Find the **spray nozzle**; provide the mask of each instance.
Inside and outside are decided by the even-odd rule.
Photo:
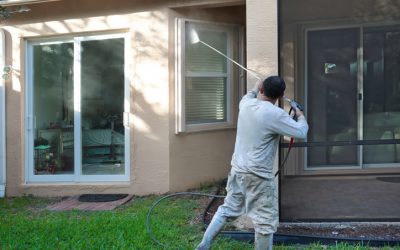
[[[193,29],[191,29],[190,32],[190,43],[195,44],[199,42],[200,42],[199,36],[198,36],[197,32]]]
[[[296,101],[292,100],[287,97],[283,96],[285,97],[283,97],[285,101],[287,101],[290,105],[292,109],[296,110],[296,108],[302,111],[304,110],[302,106],[298,103]]]

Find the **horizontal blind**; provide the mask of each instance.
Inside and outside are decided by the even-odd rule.
[[[186,120],[187,124],[193,124],[213,122],[221,122],[226,121],[226,77],[198,77],[194,78],[186,77]]]
[[[192,44],[186,43],[186,61],[185,96],[186,124],[192,124],[222,122],[227,122],[227,60],[222,56],[201,43]],[[227,33],[220,31],[198,30],[199,39],[225,54],[227,54],[228,46],[228,40]]]

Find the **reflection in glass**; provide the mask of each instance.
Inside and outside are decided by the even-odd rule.
[[[228,76],[227,60],[222,56],[211,49],[200,43],[191,44],[187,43],[185,47],[185,59],[186,77],[185,96],[186,124],[192,124],[222,122],[227,121],[227,74]],[[224,54],[228,54],[228,32],[209,30],[205,27],[198,25],[196,29],[201,40],[209,44]],[[189,41],[190,32],[186,33],[186,40]],[[188,25],[187,31],[190,31],[193,27]]]
[[[123,124],[124,98],[124,38],[113,39],[88,41],[81,42],[82,49],[81,60],[81,112],[82,140],[82,173],[85,175],[106,175],[125,174],[124,159],[124,128]]]
[[[33,47],[33,110],[35,123],[34,144],[34,175],[63,174],[73,174],[74,170],[74,148],[73,125],[74,121],[73,98],[73,43],[65,43],[63,44],[37,45]]]
[[[363,124],[364,135],[364,139],[369,140],[392,139],[400,139],[400,35],[400,30],[397,28],[390,27],[388,28],[373,28],[365,30],[364,37],[364,75],[363,79],[364,85],[364,104],[363,108],[364,114]],[[363,146],[363,160],[365,164],[382,163],[396,163],[400,162],[400,145],[373,145],[373,146]]]
[[[357,29],[341,29],[343,30],[312,31],[308,33],[308,90],[307,94],[308,100],[308,110],[310,128],[307,141],[314,142],[351,141],[357,140],[358,129],[357,102],[357,51],[359,38]],[[358,165],[358,151],[357,146],[333,146],[331,147],[322,147],[308,148],[307,153],[308,166],[313,167]]]

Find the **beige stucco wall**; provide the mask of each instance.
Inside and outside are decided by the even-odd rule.
[[[247,9],[242,0],[194,1],[149,1],[140,4],[125,0],[114,3],[107,1],[95,1],[97,7],[93,8],[94,1],[88,0],[79,1],[70,0],[30,6],[32,10],[28,15],[21,14],[5,24],[7,47],[7,63],[12,64],[16,71],[11,80],[7,80],[7,195],[12,196],[27,194],[49,196],[85,193],[107,193],[124,192],[138,194],[158,193],[183,190],[226,177],[229,167],[235,139],[235,129],[222,130],[175,135],[175,126],[174,29],[174,21],[176,17],[183,17],[204,20],[242,24],[247,28],[247,60],[250,68],[266,74],[277,74],[277,32],[276,1],[247,1]],[[129,33],[131,50],[129,71],[130,83],[130,152],[130,182],[118,183],[59,183],[55,184],[39,183],[25,183],[25,129],[24,125],[25,83],[24,73],[25,69],[24,43],[28,39],[46,36],[56,36],[68,34],[95,34],[99,32],[117,30]],[[255,84],[253,79],[248,78],[249,85]],[[263,10],[271,10],[267,16]]]
[[[236,132],[235,128],[215,131],[190,133],[175,134],[175,112],[170,112],[170,187],[171,191],[176,191],[184,189],[191,188],[225,178],[230,168],[230,162],[234,146]],[[174,22],[177,17],[198,20],[211,21],[237,24],[245,26],[245,5],[217,8],[203,8],[199,9],[187,8],[180,8],[171,10],[170,15],[170,22]],[[170,43],[170,66],[171,85],[170,100],[176,98],[174,88],[175,88],[174,67],[175,54],[174,47],[175,39],[171,36]],[[170,33],[173,33],[174,26],[170,25]],[[175,110],[174,103],[171,103],[171,110]]]
[[[7,135],[7,196],[14,196],[28,194],[48,196],[70,195],[84,193],[131,193],[139,195],[151,193],[161,193],[173,190],[180,190],[226,176],[234,142],[234,130],[216,131],[205,133],[198,133],[185,137],[176,136],[173,132],[174,124],[174,94],[173,61],[171,51],[171,39],[174,35],[171,22],[175,16],[182,15],[170,9],[183,6],[196,6],[201,9],[212,7],[221,7],[243,5],[243,0],[174,1],[156,1],[134,2],[126,0],[116,1],[70,0],[30,5],[31,11],[26,14],[18,14],[2,26],[6,33],[6,56],[7,64],[12,64],[15,70],[12,79],[6,81]],[[130,181],[118,183],[27,183],[25,176],[25,106],[25,41],[30,39],[75,34],[94,34],[105,31],[119,31],[128,32],[130,39],[129,71],[130,83],[130,112],[129,116],[130,134]],[[244,14],[238,17],[235,12],[216,16],[221,20],[232,20],[244,22]],[[223,10],[216,10],[221,14]]]
[[[261,73],[266,77],[272,75],[278,75],[278,0],[247,0],[246,4],[247,20],[247,67]],[[252,89],[255,84],[257,79],[248,75],[247,80],[248,89]],[[278,157],[276,157],[274,168],[274,172],[278,171]]]
[[[32,23],[25,17],[15,21],[15,25],[11,21],[3,27],[7,35],[7,63],[12,64],[16,71],[11,80],[6,82],[7,91],[7,195],[12,196],[24,194],[45,195],[68,195],[80,193],[108,193],[123,192],[141,194],[165,192],[169,190],[169,161],[169,98],[168,75],[168,26],[167,11],[162,8],[153,8],[150,12],[136,6],[131,10],[132,14],[115,14],[82,18],[60,19],[49,20],[45,22]],[[130,87],[130,108],[129,121],[131,142],[130,147],[131,154],[130,159],[130,182],[125,183],[67,184],[59,183],[54,185],[31,183],[26,183],[25,176],[25,159],[24,152],[25,130],[24,126],[25,84],[24,72],[25,68],[24,46],[26,39],[47,36],[54,36],[83,33],[93,34],[97,32],[112,31],[118,30],[129,33],[131,50],[129,57],[130,63],[129,67]],[[32,20],[37,20],[41,14],[46,20],[46,13],[50,10],[44,6],[41,12],[36,6],[32,11]],[[49,7],[55,11],[65,9],[73,8],[70,4],[60,2],[54,7]]]

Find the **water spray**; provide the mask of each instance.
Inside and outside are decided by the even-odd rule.
[[[200,43],[213,50],[227,59],[238,66],[243,69],[258,80],[262,80],[263,79],[259,76],[262,75],[258,73],[246,68],[234,60],[230,58],[218,50],[207,43],[202,41],[199,37],[197,33],[194,29],[191,29],[190,34],[190,43],[194,44],[199,43]]]

